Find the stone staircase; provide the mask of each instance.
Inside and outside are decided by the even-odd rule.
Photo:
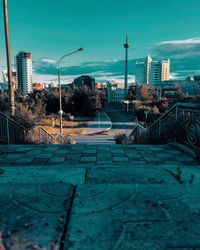
[[[179,249],[200,249],[200,195],[199,190],[200,180],[199,163],[193,158],[174,148],[170,144],[166,145],[81,145],[22,145],[0,146],[0,213],[1,235],[0,246],[11,249],[81,249],[85,250],[114,249],[148,250]]]

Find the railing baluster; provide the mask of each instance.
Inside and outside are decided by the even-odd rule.
[[[179,108],[177,104],[176,107],[176,119],[175,117],[177,123],[179,120],[179,115],[178,111],[179,113]]]
[[[7,144],[10,144],[10,137],[9,124],[9,120],[7,116],[6,120],[6,124],[7,136]]]
[[[159,124],[158,133],[159,137],[161,134],[161,120],[159,120]]]
[[[43,142],[47,144],[54,144],[56,143],[56,139],[49,133],[43,128],[41,127],[37,128],[39,129],[39,136],[40,142]]]
[[[4,113],[0,112],[0,139],[2,143],[11,144],[25,143],[25,134],[24,132],[26,131],[22,126],[6,115]]]

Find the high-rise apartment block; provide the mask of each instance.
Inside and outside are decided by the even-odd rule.
[[[159,84],[164,81],[166,81],[170,79],[170,61],[169,59],[165,61],[164,60],[160,61],[153,61],[152,58],[148,55],[143,62],[137,62],[136,65],[136,83],[141,84]]]
[[[31,53],[20,51],[16,57],[16,61],[17,75],[18,88],[22,91],[23,94],[27,94],[33,91],[32,74],[32,64]]]

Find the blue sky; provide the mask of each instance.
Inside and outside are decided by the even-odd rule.
[[[124,54],[123,43],[127,34],[132,45],[129,54],[130,60],[129,67],[130,79],[132,80],[135,69],[135,60],[139,60],[149,53],[154,57],[167,58],[169,57],[172,61],[172,77],[182,77],[192,73],[192,72],[199,73],[200,67],[200,19],[199,14],[200,4],[200,0],[170,0],[166,1],[154,0],[128,0],[125,2],[113,0],[103,0],[99,1],[89,0],[19,0],[8,0],[9,6],[9,21],[10,25],[12,54],[13,58],[19,50],[31,51],[34,64],[34,80],[37,81],[56,81],[56,66],[54,62],[61,56],[80,47],[84,47],[85,51],[67,58],[63,65],[62,73],[64,82],[67,82],[74,77],[80,74],[91,74],[99,80],[123,79],[123,62]],[[3,38],[0,41],[0,66],[5,65],[5,42]],[[3,14],[1,10],[0,17],[0,35],[4,38]]]

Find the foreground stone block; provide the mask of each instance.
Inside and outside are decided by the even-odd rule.
[[[85,180],[85,175],[86,169],[82,168],[76,168],[72,166],[67,166],[54,165],[56,166],[42,167],[33,167],[25,166],[27,167],[22,166],[14,167],[8,167],[0,168],[0,184],[5,183],[3,184],[10,183],[20,183],[18,184],[26,183],[30,183],[34,184],[35,183],[39,184],[40,183],[63,183],[76,185],[81,184],[83,184]]]
[[[199,185],[190,186],[177,184],[156,184],[122,185],[116,184],[100,185],[85,185],[78,188],[67,233],[65,249],[68,250],[79,250],[77,249],[88,250],[111,249],[150,250],[179,249],[199,249],[200,243],[200,200]]]
[[[132,167],[119,165],[118,167],[112,165],[112,167],[105,165],[104,167],[94,168],[89,168],[87,171],[86,179],[86,183],[91,184],[102,184],[106,183],[119,184],[123,183],[124,184],[129,184],[127,183],[134,184],[152,184],[173,183],[177,183],[176,179],[169,174],[165,169],[159,169],[149,165],[148,168],[144,165]],[[188,179],[189,181],[189,176]]]
[[[5,249],[15,250],[34,249],[59,249],[61,240],[66,222],[67,212],[70,206],[71,200],[73,196],[73,186],[65,184],[55,184],[51,183],[51,184],[0,184],[0,224],[2,236],[2,242],[1,242]]]

